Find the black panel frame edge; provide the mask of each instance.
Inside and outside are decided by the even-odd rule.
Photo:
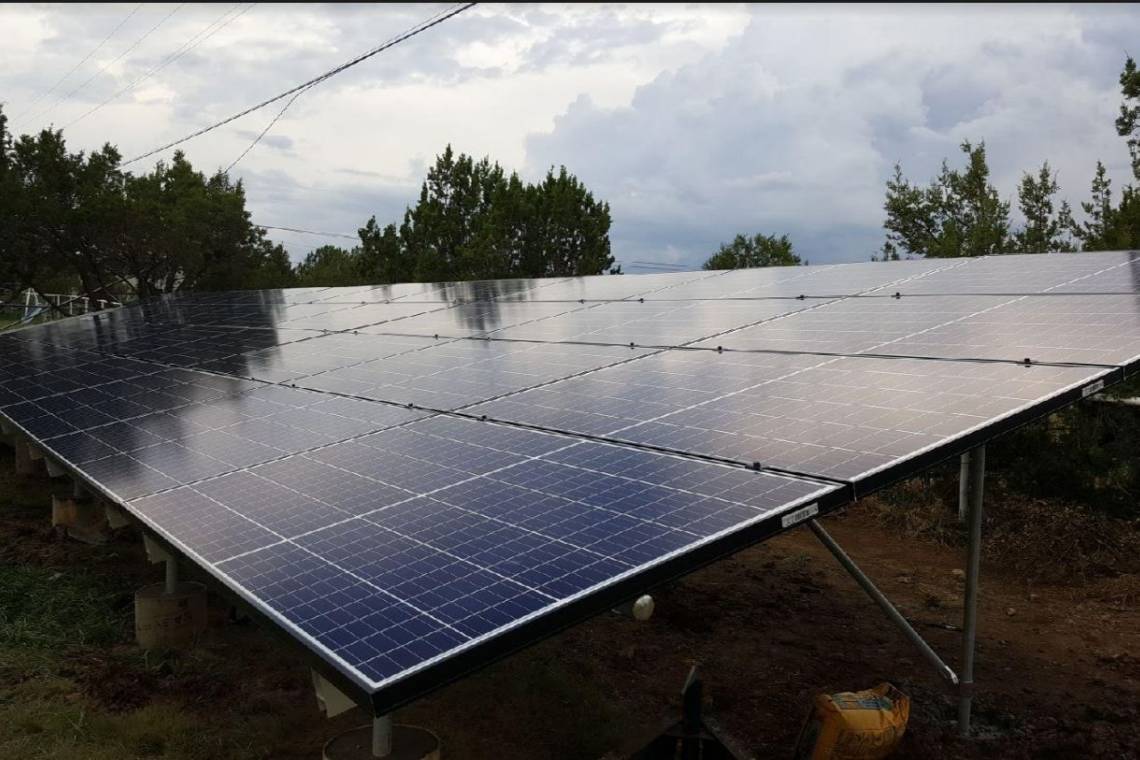
[[[631,598],[803,524],[781,525],[787,509],[636,574],[565,605],[547,615],[536,618],[374,691],[349,677],[317,651],[290,634],[268,614],[249,603],[207,567],[191,561],[209,574],[229,598],[237,599],[259,622],[266,623],[273,634],[300,650],[306,663],[362,707],[370,705],[373,715],[383,715],[624,602]],[[1140,357],[1129,365],[1111,369],[1099,378],[1074,387],[1045,402],[1028,407],[1001,420],[861,480],[842,485],[815,500],[821,517],[876,491],[1084,398],[1091,383],[1103,382],[1105,388],[1125,380],[1140,368]],[[180,556],[187,555],[136,517],[124,503],[84,476],[74,465],[52,456],[65,470],[110,502],[121,507],[144,532]],[[44,445],[1,411],[1,416],[39,446]]]
[[[671,558],[562,606],[550,613],[537,617],[435,664],[424,668],[379,689],[372,695],[371,705],[374,715],[382,715],[539,642],[598,614],[609,610],[660,585],[680,578],[710,564],[803,524],[810,517],[818,517],[835,511],[853,502],[852,487],[836,484],[835,490],[822,494],[816,499],[799,501],[796,507],[780,511],[683,554]],[[786,526],[782,522],[785,517],[810,504],[818,505],[818,512]]]
[[[984,444],[992,439],[1017,429],[1033,421],[1071,405],[1089,395],[1086,391],[1092,384],[1103,383],[1103,389],[1119,383],[1140,367],[1140,359],[1127,367],[1106,368],[1106,373],[1095,379],[1087,381],[1045,401],[1020,410],[992,424],[973,431],[897,464],[875,473],[865,478],[849,481],[854,489],[855,499],[861,499],[898,481],[904,479]]]
[[[172,554],[185,559],[194,569],[203,573],[211,580],[210,590],[222,593],[228,600],[237,602],[266,630],[301,653],[306,664],[360,705],[368,704],[372,696],[372,690],[351,678],[316,649],[306,646],[304,642],[294,636],[270,615],[253,604],[230,586],[212,570],[210,563],[201,563],[189,557],[186,552],[148,525],[132,512],[129,506],[96,482],[89,479],[74,465],[51,452],[44,452],[46,456],[68,472],[69,476],[105,501],[119,508],[132,524],[144,535]],[[0,417],[40,449],[45,445],[32,435],[22,426],[0,410]]]

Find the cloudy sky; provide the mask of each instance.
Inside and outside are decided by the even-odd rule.
[[[1140,11],[1134,6],[941,7],[711,6],[538,6],[480,5],[320,85],[302,96],[234,170],[246,183],[253,219],[264,224],[353,233],[371,215],[393,222],[416,194],[426,166],[447,143],[535,179],[551,165],[564,164],[612,206],[614,254],[633,272],[635,261],[695,265],[736,232],[786,233],[813,263],[867,259],[881,243],[883,183],[897,160],[911,178],[926,180],[963,139],[986,140],[998,190],[1013,200],[1019,174],[1050,160],[1070,201],[1085,198],[1096,159],[1104,161],[1118,186],[1129,178],[1126,148],[1111,126],[1119,105],[1117,79],[1128,47],[1140,39]],[[55,124],[76,150],[113,142],[128,159],[213,123],[341,63],[450,6],[350,5],[6,5],[0,6],[0,97],[17,133]],[[197,167],[212,169],[230,164],[277,113],[272,105],[182,146]],[[275,232],[297,259],[322,239]]]

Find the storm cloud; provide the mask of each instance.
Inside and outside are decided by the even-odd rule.
[[[883,184],[896,161],[915,180],[930,177],[945,156],[956,162],[959,142],[985,140],[998,189],[1012,200],[1019,175],[1049,160],[1073,204],[1085,197],[1096,160],[1103,160],[1118,184],[1128,179],[1127,150],[1111,126],[1120,102],[1116,80],[1129,43],[1140,37],[1140,14],[1133,6],[973,6],[916,8],[797,6],[483,6],[477,7],[328,81],[301,98],[233,171],[245,181],[253,218],[265,224],[354,232],[371,215],[390,222],[415,198],[424,169],[444,146],[495,159],[530,179],[563,164],[612,205],[614,250],[619,259],[697,265],[720,242],[739,232],[789,233],[799,252],[815,263],[867,259],[881,243]],[[53,94],[32,102],[97,45],[134,6],[6,6],[0,12],[7,43],[0,51],[0,96],[17,132],[62,125],[72,149],[90,149],[110,140],[129,158],[190,132],[320,73],[448,6],[349,5],[257,6],[216,28],[246,6],[182,6],[126,56],[115,59],[177,6],[144,6]],[[230,164],[277,113],[273,105],[182,146],[196,166],[209,170]],[[158,66],[162,68],[129,92],[72,125],[79,116]],[[321,240],[282,232],[280,238],[298,258]],[[55,102],[104,67],[90,84]]]

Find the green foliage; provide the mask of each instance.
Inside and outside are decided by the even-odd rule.
[[[1120,109],[1120,114],[1115,123],[1118,134],[1126,139],[1130,154],[1133,173],[1136,180],[1140,182],[1140,74],[1134,60],[1129,56],[1126,61],[1119,80],[1123,99]]]
[[[413,280],[414,270],[410,257],[405,255],[403,243],[396,225],[390,224],[381,229],[373,216],[358,232],[361,242],[360,251],[356,254],[358,269],[363,280],[372,283],[392,283],[407,282]]]
[[[925,188],[910,183],[904,176],[900,165],[896,165],[893,177],[888,180],[885,204],[887,239],[882,251],[884,258],[898,256],[899,252],[929,257],[979,256],[1006,252],[1009,240],[1009,203],[1002,201],[990,181],[984,142],[976,146],[964,141],[960,149],[968,156],[965,169],[951,169],[944,160],[938,176]]]
[[[1080,241],[1082,250],[1087,251],[1128,249],[1140,246],[1140,193],[1132,186],[1124,186],[1119,207],[1113,205],[1111,182],[1102,163],[1098,161],[1096,172],[1091,184],[1090,200],[1080,203],[1086,218],[1081,222],[1070,221],[1070,228],[1074,237]]]
[[[1086,218],[1082,223],[1072,222],[1072,233],[1081,243],[1082,250],[1109,250],[1110,229],[1114,226],[1115,209],[1112,204],[1111,180],[1107,176],[1106,167],[1098,160],[1091,186],[1091,196],[1089,201],[1082,202],[1081,206]]]
[[[1123,405],[1087,401],[1068,408],[1039,423],[1027,426],[990,442],[990,470],[1016,490],[1032,497],[1061,499],[1088,505],[1111,516],[1132,520],[1140,518],[1140,467],[1135,454],[1140,448],[1140,408]]]
[[[1111,181],[1107,176],[1104,165],[1098,161],[1091,187],[1090,201],[1080,203],[1086,218],[1081,222],[1070,221],[1070,229],[1084,251],[1130,249],[1140,247],[1140,189],[1130,185],[1122,188],[1120,206],[1113,206]],[[1120,77],[1120,82],[1123,101],[1120,107],[1120,114],[1115,123],[1118,134],[1125,138],[1130,154],[1134,177],[1140,182],[1140,74],[1133,59],[1128,57]]]
[[[719,250],[703,263],[704,270],[715,270],[777,266],[792,266],[804,263],[793,251],[793,246],[786,234],[779,237],[758,233],[750,237],[738,233],[730,243],[720,245]]]
[[[0,279],[20,290],[26,287],[58,291],[73,287],[93,298],[120,298],[131,293],[142,297],[184,289],[229,289],[285,286],[293,279],[284,250],[265,239],[264,232],[250,224],[243,188],[221,172],[209,177],[195,170],[180,152],[169,163],[159,162],[152,172],[136,176],[120,169],[120,153],[109,144],[89,154],[68,152],[62,133],[48,129],[17,138],[7,132],[7,121],[0,112]]]
[[[476,279],[476,274],[494,266],[486,258],[486,252],[472,244],[490,216],[493,197],[501,193],[505,178],[502,168],[485,158],[479,161],[461,153],[457,157],[449,145],[429,170],[417,203],[406,211],[400,233],[405,255],[409,258],[414,281],[444,281]]]
[[[476,160],[447,146],[428,171],[417,202],[406,210],[401,224],[381,227],[373,216],[359,232],[361,245],[351,251],[325,248],[313,252],[296,270],[302,284],[327,286],[362,283],[453,281],[519,277],[579,276],[615,271],[608,233],[611,223],[609,204],[596,200],[587,188],[563,167],[549,171],[541,183],[529,185],[487,158]]]
[[[371,230],[379,260],[415,281],[437,281],[519,277],[599,275],[614,265],[608,234],[611,222],[608,203],[597,201],[584,185],[563,167],[556,174],[552,168],[538,185],[523,183],[515,173],[507,176],[500,166],[486,158],[477,161],[448,147],[429,171],[417,204],[407,210],[399,232],[399,250],[387,229],[378,238]]]
[[[1020,253],[1036,253],[1075,250],[1067,233],[1072,227],[1071,209],[1066,202],[1062,202],[1059,209],[1055,213],[1053,199],[1059,188],[1055,173],[1050,170],[1049,163],[1045,162],[1036,175],[1024,173],[1018,189],[1019,207],[1026,220],[1024,228],[1013,235],[1013,250]]]
[[[102,578],[61,572],[37,567],[0,565],[0,651],[9,647],[32,648],[64,648],[89,644],[110,644],[125,639],[129,618],[126,612],[111,613],[108,608],[119,593]]]
[[[358,256],[343,248],[331,245],[324,245],[306,255],[304,261],[296,267],[296,285],[301,286],[321,286],[328,287],[364,284],[361,274]]]

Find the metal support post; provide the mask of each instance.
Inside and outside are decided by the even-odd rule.
[[[969,541],[964,608],[962,668],[962,678],[959,688],[959,734],[964,737],[969,736],[974,679],[974,661],[977,618],[977,602],[980,562],[985,464],[985,446],[979,446],[971,452],[967,476],[968,492],[968,529]]]
[[[808,524],[817,537],[867,594],[900,629],[903,633],[950,684],[957,686],[959,682],[958,676],[954,672],[927,643],[884,595],[850,558],[827,532],[816,520],[810,520]]]
[[[966,523],[968,516],[968,501],[969,497],[968,490],[970,461],[971,457],[970,452],[965,452],[960,457],[959,487],[958,510],[959,522]]]
[[[388,757],[392,752],[392,724],[390,715],[383,715],[385,716],[374,717],[372,724],[372,733],[371,750],[373,758],[381,758]]]
[[[176,594],[178,589],[178,570],[177,561],[174,556],[167,556],[165,563],[165,593],[168,595]]]

